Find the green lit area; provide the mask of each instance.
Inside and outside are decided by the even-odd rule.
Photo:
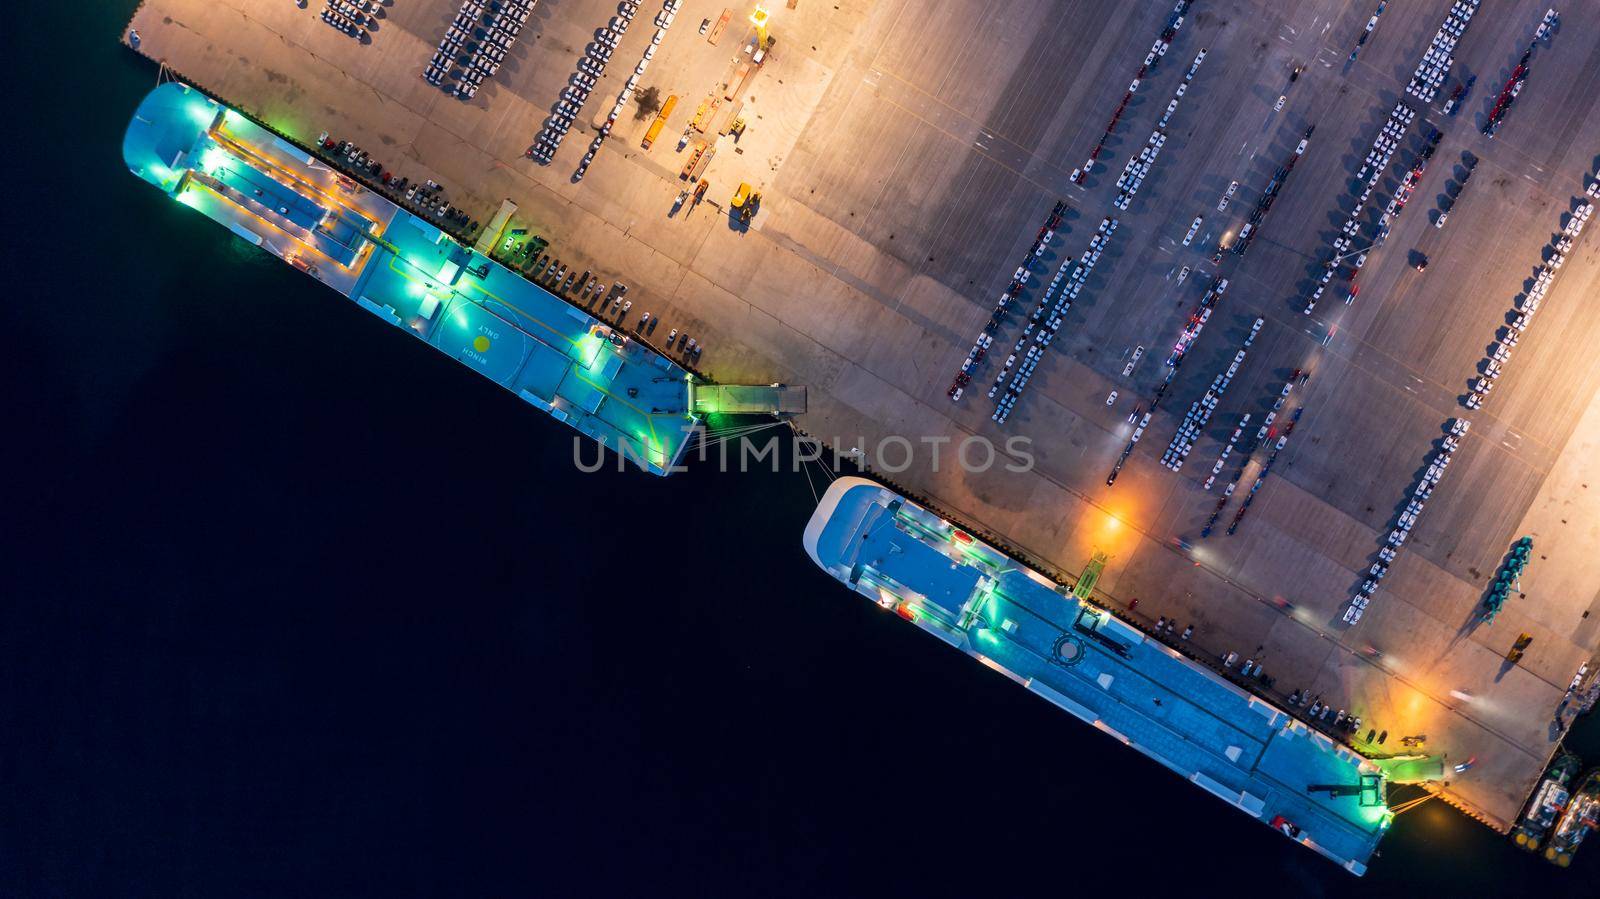
[[[840,478],[830,487],[806,529],[805,548],[819,566],[860,593],[1094,727],[1153,758],[1186,781],[1360,875],[1393,817],[1385,803],[1387,775],[1383,769],[1309,728],[1269,702],[1250,695],[1099,608],[1086,599],[1106,559],[1097,553],[1073,592],[1019,564],[932,513],[877,484],[860,478]]]
[[[440,350],[646,470],[665,475],[677,461],[699,419],[691,410],[692,376],[666,358],[453,239],[425,221],[307,161],[305,152],[183,84],[158,85],[142,102],[124,138],[124,159],[136,174],[245,239],[316,277],[380,318]]]

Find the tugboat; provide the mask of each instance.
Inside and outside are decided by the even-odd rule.
[[[1566,809],[1556,826],[1544,854],[1546,859],[1561,867],[1569,867],[1573,855],[1581,842],[1590,832],[1600,826],[1600,768],[1589,770],[1577,788],[1573,790]]]
[[[1578,771],[1580,763],[1578,756],[1563,752],[1554,759],[1544,778],[1537,787],[1523,816],[1513,831],[1514,840],[1517,845],[1529,851],[1537,851],[1567,805],[1569,794],[1567,786]]]

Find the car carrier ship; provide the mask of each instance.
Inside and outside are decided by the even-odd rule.
[[[448,355],[648,471],[660,475],[672,471],[697,425],[694,378],[689,372],[626,333],[569,304],[345,176],[240,113],[179,82],[165,82],[144,98],[126,132],[122,154],[131,171],[178,201],[210,217],[247,242],[269,252],[354,300],[359,307]]]
[[[814,562],[853,590],[1126,746],[1144,753],[1200,789],[1359,876],[1393,818],[1386,804],[1386,775],[1377,765],[1128,624],[1091,601],[1091,576],[1071,590],[1009,557],[931,511],[874,482],[858,477],[841,477],[830,486],[805,529],[803,543]]]

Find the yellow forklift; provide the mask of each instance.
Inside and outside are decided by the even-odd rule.
[[[751,220],[761,200],[761,194],[753,190],[747,182],[741,182],[731,200],[731,205],[739,222],[748,224]]]

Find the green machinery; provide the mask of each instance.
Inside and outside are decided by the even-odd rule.
[[[1107,553],[1097,551],[1093,555],[1073,589],[1071,594],[1081,601],[1088,601],[1091,597],[1100,576],[1108,559]]]
[[[1510,593],[1520,583],[1520,576],[1530,559],[1533,542],[1531,536],[1523,536],[1514,543],[1499,568],[1486,598],[1483,621],[1491,625]]]

